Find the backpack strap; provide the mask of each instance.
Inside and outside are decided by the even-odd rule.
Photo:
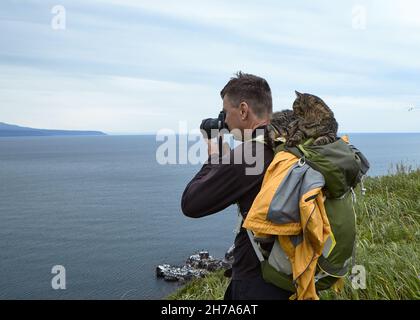
[[[284,149],[285,151],[290,153],[294,155],[298,158],[300,159],[301,158],[304,156],[301,150],[296,147],[289,147],[285,146]]]
[[[307,153],[304,147],[312,144],[314,140],[313,138],[310,138],[308,139],[302,143],[294,147],[289,147],[285,146],[285,151],[289,152],[299,158],[302,158],[307,157],[308,154]]]
[[[251,231],[247,229],[246,231],[252,246],[260,262],[266,261],[256,241],[255,240],[254,236]],[[235,230],[237,235],[239,233],[241,228],[242,228],[243,219],[242,215],[240,211],[239,203],[237,203],[238,213],[238,221],[236,230]]]
[[[254,236],[251,231],[247,229],[247,233],[253,248],[260,262],[264,262],[265,260],[265,259],[259,247],[254,238]]]

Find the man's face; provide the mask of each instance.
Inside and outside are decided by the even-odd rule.
[[[223,99],[223,111],[225,112],[226,116],[225,122],[236,140],[242,140],[242,134],[241,134],[244,128],[243,127],[244,123],[241,119],[240,109],[236,106],[234,106],[226,94]]]

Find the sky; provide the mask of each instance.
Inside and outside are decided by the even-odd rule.
[[[163,0],[51,1],[19,1],[1,0],[0,5],[0,122],[40,128],[87,130],[99,130],[109,133],[154,133],[162,129],[178,130],[182,121],[191,129],[197,129],[203,118],[216,117],[223,106],[219,91],[238,70],[264,77],[271,86],[275,111],[292,107],[296,90],[320,96],[333,110],[340,126],[340,132],[420,132],[420,1],[410,0],[309,1],[236,1]]]

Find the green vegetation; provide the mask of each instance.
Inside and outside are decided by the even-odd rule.
[[[223,275],[224,271],[222,270],[210,274],[202,279],[196,279],[190,282],[173,294],[167,297],[167,299],[176,300],[222,300],[224,295],[225,290],[228,285],[230,280]]]
[[[364,266],[366,270],[366,290],[353,290],[350,278],[346,279],[344,289],[339,293],[329,290],[321,293],[321,299],[420,299],[420,169],[414,170],[397,164],[393,174],[381,177],[368,178],[364,181],[368,192],[363,197],[358,190],[356,208],[357,216],[358,234],[356,264]],[[200,299],[222,299],[229,280],[223,277],[223,272],[216,272],[203,279],[196,280],[189,283],[177,292],[167,298],[171,299],[186,299],[191,300]]]

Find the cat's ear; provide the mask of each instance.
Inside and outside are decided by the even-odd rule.
[[[295,91],[296,95],[297,98],[301,98],[302,97],[302,93],[301,93],[297,91]]]

